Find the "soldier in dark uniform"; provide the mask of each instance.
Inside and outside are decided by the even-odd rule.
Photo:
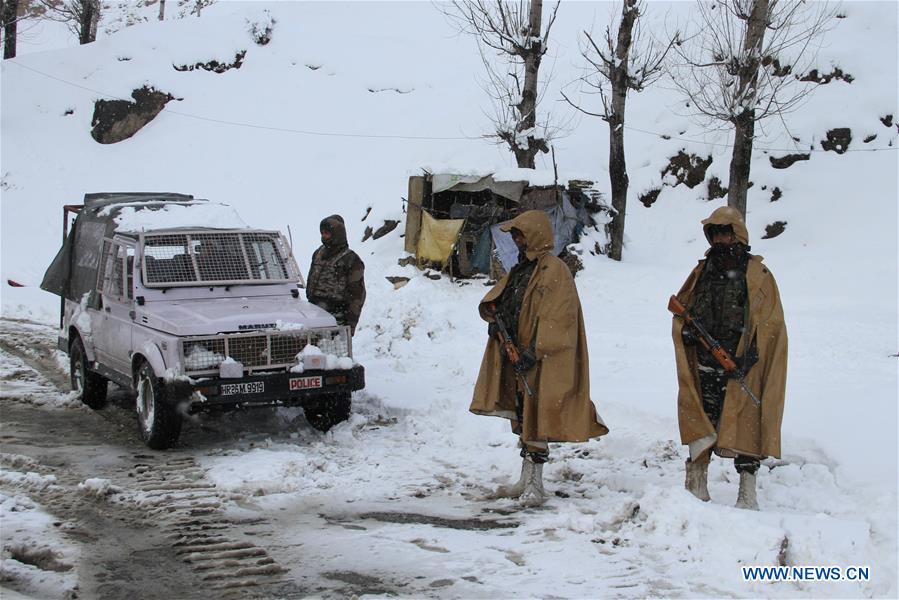
[[[344,221],[340,215],[332,215],[321,220],[320,227],[322,246],[314,252],[308,276],[306,291],[308,300],[332,314],[340,325],[348,325],[354,335],[366,296],[364,280],[364,263],[355,252],[349,249]]]

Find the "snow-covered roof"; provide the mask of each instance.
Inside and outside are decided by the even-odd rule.
[[[113,211],[118,213],[113,216],[116,232],[123,233],[182,228],[245,229],[250,228],[231,206],[225,204],[203,201],[184,203],[171,203],[149,206],[136,203],[110,205],[99,212],[100,216],[112,215]]]
[[[472,184],[490,178],[495,182],[500,183],[512,182],[534,187],[551,186],[557,183],[566,184],[568,180],[578,178],[557,176],[552,170],[508,167],[494,170],[441,168],[427,171],[431,174],[433,191],[437,192],[449,189],[458,184]]]

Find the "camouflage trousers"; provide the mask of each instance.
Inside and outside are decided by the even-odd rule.
[[[700,389],[704,410],[717,432],[723,408],[728,378],[723,370],[706,367],[700,367],[699,377],[700,381]],[[734,458],[734,467],[738,473],[748,472],[753,474],[758,471],[760,463],[757,458],[745,455],[737,454]]]
[[[520,457],[530,456],[533,463],[538,464],[546,463],[549,458],[549,448],[548,443],[540,441],[525,442],[523,438],[519,437]],[[516,416],[521,428],[524,421],[523,414],[523,396],[521,392],[516,392]]]
[[[339,303],[322,299],[316,299],[313,303],[325,310],[335,317],[338,325],[345,326],[347,325],[353,327],[356,325],[348,322],[347,315],[348,309],[346,303]]]

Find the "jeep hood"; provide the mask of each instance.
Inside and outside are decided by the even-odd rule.
[[[267,329],[292,329],[330,327],[337,325],[334,317],[314,304],[287,296],[240,297],[211,299],[189,299],[165,301],[152,301],[137,307],[135,323],[178,336],[192,336],[213,335],[226,332],[240,332]]]

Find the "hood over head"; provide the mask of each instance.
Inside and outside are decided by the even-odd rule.
[[[329,231],[331,234],[331,240],[328,246],[333,247],[341,247],[347,245],[347,236],[344,221],[340,215],[334,214],[323,219],[320,224],[320,231]]]
[[[499,225],[500,230],[508,232],[513,228],[521,231],[526,241],[526,253],[528,260],[533,260],[541,255],[554,249],[554,238],[552,225],[548,216],[543,210],[530,210],[522,213],[513,219]]]
[[[723,206],[714,210],[709,217],[701,221],[706,239],[712,244],[708,231],[709,225],[730,225],[732,228],[737,241],[747,246],[749,245],[747,228],[741,214],[737,209],[727,206]]]

